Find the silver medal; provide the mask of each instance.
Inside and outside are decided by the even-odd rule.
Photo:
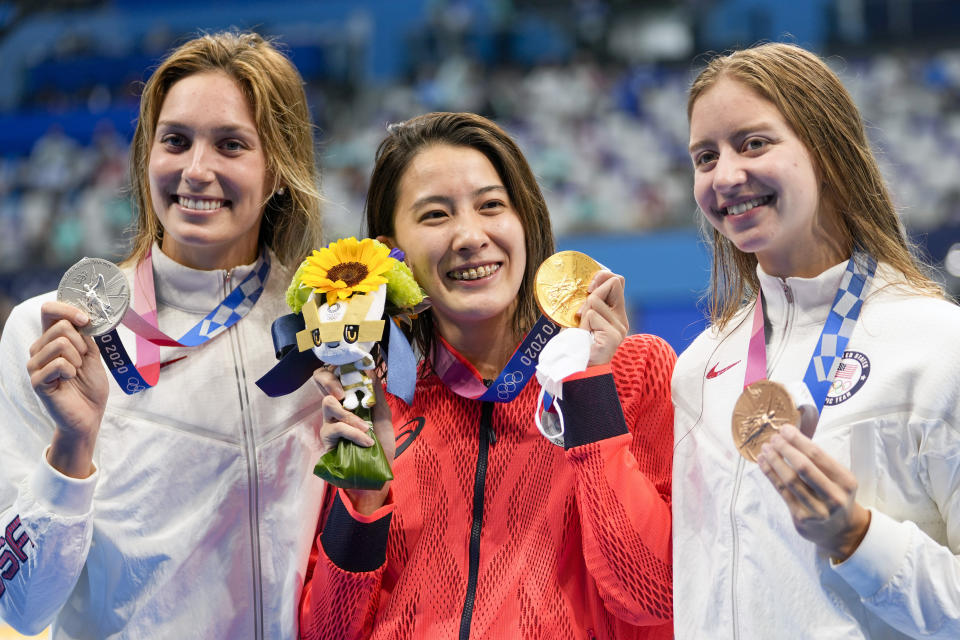
[[[60,281],[57,292],[57,299],[72,305],[85,312],[90,320],[89,324],[79,329],[83,334],[95,336],[109,332],[120,323],[129,305],[130,291],[126,278],[117,266],[111,262],[103,259],[85,257],[68,269]]]

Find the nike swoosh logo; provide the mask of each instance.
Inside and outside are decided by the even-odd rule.
[[[718,366],[719,362],[714,365],[708,373],[707,371],[706,378],[711,379],[717,377],[740,362],[739,360],[719,370],[715,369]]]

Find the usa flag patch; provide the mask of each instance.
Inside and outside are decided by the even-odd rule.
[[[860,352],[847,350],[843,355],[826,398],[825,405],[830,406],[842,403],[854,395],[863,385],[869,377],[870,369],[870,362],[867,356]]]

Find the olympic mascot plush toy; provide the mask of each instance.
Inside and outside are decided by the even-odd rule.
[[[321,456],[314,473],[338,487],[368,489],[381,487],[393,474],[373,430],[372,412],[375,401],[372,384],[367,372],[387,360],[387,390],[408,401],[412,401],[416,361],[406,337],[397,328],[391,317],[404,319],[428,306],[423,292],[402,260],[403,253],[372,239],[357,240],[351,237],[333,243],[309,256],[299,267],[287,292],[287,302],[294,314],[277,319],[273,326],[274,342],[280,362],[256,383],[270,396],[279,396],[299,388],[319,365],[333,365],[345,392],[343,406],[366,420],[375,444],[367,449],[342,439],[334,449]]]

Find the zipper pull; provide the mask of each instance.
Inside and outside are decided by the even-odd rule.
[[[221,270],[222,275],[223,273],[222,290],[227,294],[231,289],[231,285],[232,273],[233,269],[228,269],[226,270]]]
[[[497,439],[496,435],[491,425],[487,427],[488,431],[488,441],[491,446],[495,444]]]
[[[792,304],[794,302],[794,298],[792,292],[792,291],[783,278],[781,280],[781,285],[785,296],[788,303]]]

